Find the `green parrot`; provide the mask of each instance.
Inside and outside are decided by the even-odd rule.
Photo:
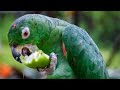
[[[51,62],[56,62],[51,64],[50,65],[50,66],[44,70],[48,71],[47,70],[51,73],[43,74],[43,75],[45,79],[108,79],[109,77],[104,60],[96,44],[84,29],[60,19],[54,18],[39,14],[28,14],[20,17],[13,22],[8,33],[8,37],[9,45],[10,45],[13,57],[19,62],[22,63],[20,57],[21,55],[25,56],[25,54],[30,55],[37,50],[37,48],[43,51],[52,57]],[[57,54],[57,56],[54,55]],[[48,68],[51,67],[53,68]]]

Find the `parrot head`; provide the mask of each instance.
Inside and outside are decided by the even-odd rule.
[[[49,35],[49,31],[50,31],[48,26],[45,24],[44,20],[40,15],[34,14],[28,14],[23,16],[22,16],[15,20],[11,26],[9,31],[8,34],[8,38],[9,44],[11,48],[12,54],[15,60],[18,60],[16,61],[21,62],[20,58],[21,54],[22,56],[26,56],[26,55],[28,56],[35,52],[37,50],[38,50],[37,44],[38,45],[43,45],[44,42],[42,41],[45,40],[43,41],[47,40]]]

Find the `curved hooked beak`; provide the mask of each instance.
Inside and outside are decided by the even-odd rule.
[[[21,63],[22,63],[20,59],[21,54],[19,53],[21,52],[17,52],[15,47],[13,45],[11,48],[12,54],[15,60]]]
[[[38,50],[37,46],[36,45],[26,44],[28,45],[20,46],[14,46],[16,45],[12,46],[11,47],[12,54],[15,60],[21,63],[22,63],[21,60],[20,56],[25,56],[23,57],[31,55],[32,53]]]

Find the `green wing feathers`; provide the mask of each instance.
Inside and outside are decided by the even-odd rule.
[[[81,28],[77,27],[78,26],[72,25],[70,23],[70,25],[66,27],[62,35],[63,41],[65,45],[67,53],[67,57],[68,61],[74,72],[77,78],[94,79],[104,79],[108,78],[108,72],[107,72],[105,64],[103,58],[96,45],[92,39],[87,33],[86,31]]]

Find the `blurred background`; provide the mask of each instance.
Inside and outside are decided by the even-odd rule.
[[[0,78],[3,79],[35,79],[40,78],[40,76],[38,72],[36,70],[32,69],[29,68],[23,65],[16,62],[12,56],[10,48],[8,42],[7,34],[11,25],[12,24],[14,20],[23,15],[32,13],[33,14],[41,14],[65,20],[78,26],[85,29],[93,39],[97,45],[103,57],[107,67],[110,77],[110,78],[119,79],[120,79],[120,12],[118,11],[0,11]]]

